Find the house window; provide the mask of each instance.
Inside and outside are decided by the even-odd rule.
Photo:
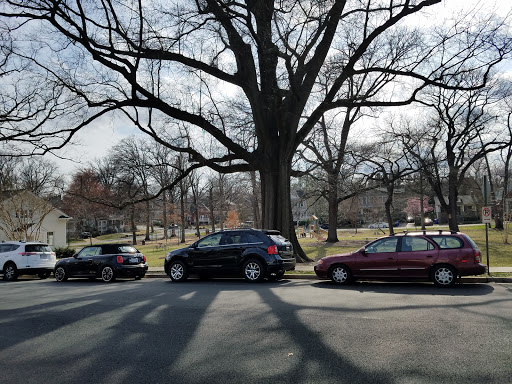
[[[54,245],[54,233],[52,232],[47,232],[47,244],[51,246]]]

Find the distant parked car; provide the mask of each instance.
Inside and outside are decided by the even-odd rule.
[[[424,222],[425,226],[432,226],[434,224],[432,219],[427,217],[427,218],[424,219]]]
[[[17,279],[19,275],[37,275],[42,279],[48,278],[53,270],[56,260],[56,255],[48,245],[43,243],[30,242],[7,241],[0,243],[0,265],[4,280],[13,281]]]
[[[144,277],[148,267],[145,256],[134,247],[128,244],[99,244],[85,247],[77,254],[72,257],[60,259],[55,265],[54,274],[56,280],[60,282],[64,281],[71,277],[82,277],[94,279],[99,277],[105,282],[109,282],[113,281],[118,277],[129,277],[137,279]]]
[[[449,287],[455,284],[457,276],[477,275],[486,273],[486,266],[480,263],[481,254],[476,245],[465,233],[436,231],[428,232],[422,231],[384,237],[374,241],[355,252],[330,256],[320,259],[314,267],[315,272],[319,278],[328,278],[339,284],[347,284],[357,279],[374,280],[432,280],[437,287]]]
[[[389,227],[388,223],[384,222],[379,222],[381,223],[373,223],[368,225],[368,228],[372,229],[383,228],[387,228]]]
[[[287,240],[277,231],[269,230],[242,229],[236,230],[221,231],[207,236],[197,241],[188,247],[169,252],[165,259],[164,268],[165,272],[174,281],[178,282],[186,280],[190,274],[196,274],[201,277],[222,276],[238,276],[243,277],[250,282],[260,282],[266,278],[273,279],[281,279],[286,271],[294,269],[296,262],[291,243]]]
[[[93,235],[89,232],[82,232],[81,234],[81,238],[84,239],[93,237],[91,236]]]

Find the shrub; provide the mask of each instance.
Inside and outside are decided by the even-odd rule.
[[[61,258],[72,257],[76,252],[74,248],[66,247],[58,247],[54,249],[57,258]]]

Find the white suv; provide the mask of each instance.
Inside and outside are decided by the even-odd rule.
[[[53,270],[56,260],[56,255],[48,245],[43,243],[31,242],[5,241],[0,243],[0,270],[3,274],[4,280],[11,281],[16,280],[18,276],[23,274],[38,275],[42,279],[48,278]]]

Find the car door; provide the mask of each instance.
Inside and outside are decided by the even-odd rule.
[[[219,270],[217,256],[218,258],[218,250],[222,234],[223,233],[218,233],[207,236],[193,244],[187,252],[189,264],[195,273],[214,273]]]
[[[94,266],[95,256],[101,255],[101,247],[97,246],[90,246],[82,249],[74,258],[68,265],[68,267],[72,276],[89,276],[95,274],[94,270]]]
[[[356,262],[352,269],[354,275],[364,277],[398,277],[398,270],[396,260],[398,241],[398,237],[389,237],[387,238],[380,239],[368,245],[361,254],[357,256]]]
[[[402,237],[397,255],[397,265],[401,276],[414,278],[415,277],[428,277],[430,267],[434,263],[438,256],[438,249],[432,242],[422,237],[405,236]]]

